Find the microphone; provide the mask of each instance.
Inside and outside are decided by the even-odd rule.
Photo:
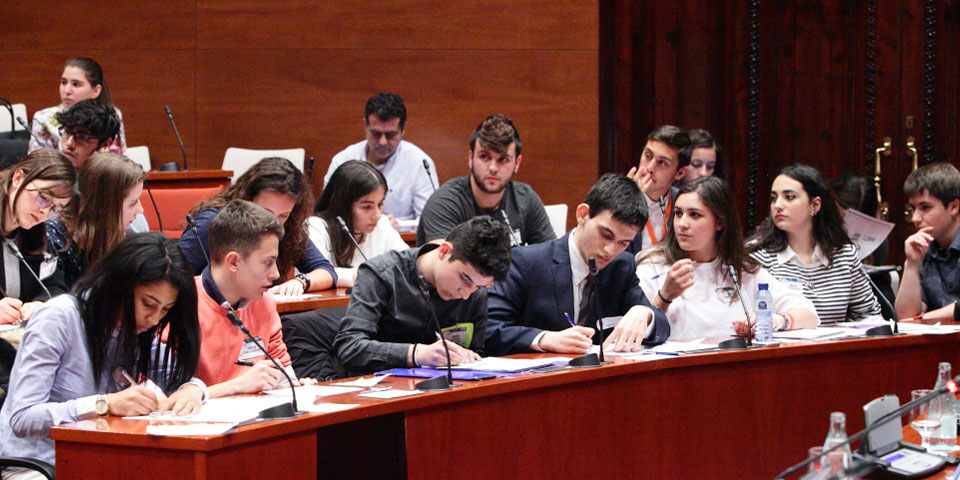
[[[258,413],[258,417],[264,419],[291,418],[295,417],[298,411],[294,382],[285,370],[280,365],[251,334],[239,318],[231,308],[226,314],[231,323],[245,334],[263,353],[286,378],[290,386],[292,397],[291,404],[284,404],[265,409]],[[292,406],[292,410],[288,409],[287,406]]]
[[[522,246],[521,239],[516,237],[514,230],[513,230],[508,217],[504,210],[500,210],[502,216],[508,229],[510,235],[511,241],[515,242],[516,246]]]
[[[152,191],[147,180],[145,175],[143,182],[144,188],[146,189],[157,218],[158,226],[161,233],[163,232],[162,222],[157,204],[152,194]]]
[[[315,160],[314,157],[309,157],[307,164],[306,178],[308,182],[309,182],[312,177],[312,173],[314,169]]]
[[[16,119],[19,124],[27,131],[34,140],[38,142],[38,144],[42,145],[42,140],[35,134],[22,117],[17,116]]]
[[[721,342],[717,347],[724,348],[725,343],[727,348],[744,348],[752,346],[752,326],[750,320],[749,310],[746,304],[740,288],[739,281],[735,268],[731,265],[727,265],[727,272],[731,277],[744,312],[747,323],[747,332],[745,345],[741,346],[742,340],[738,338]]]
[[[431,175],[431,170],[429,164],[429,163],[425,157],[424,159],[422,159],[423,166],[427,174],[428,178],[428,180],[432,188],[434,193],[436,192],[436,186],[434,186],[433,179]]]
[[[599,285],[597,279],[598,270],[594,257],[589,257],[588,261],[590,282],[594,285],[590,295],[594,298],[588,304],[593,303],[597,321],[597,325],[600,337],[599,360],[601,364],[604,362],[603,344],[605,340],[605,334],[603,329],[602,320],[599,307]]]
[[[923,396],[905,404],[899,408],[890,412],[876,420],[867,427],[853,435],[848,437],[846,442],[838,444],[785,470],[778,475],[775,479],[782,479],[827,455],[833,451],[843,446],[851,443],[865,436],[872,431],[895,419],[915,408],[928,402],[940,395],[947,393],[955,395],[960,388],[957,384],[960,380],[960,375],[947,382],[944,386],[929,393]],[[854,469],[858,469],[859,465],[851,465],[847,470]]]
[[[665,223],[666,221],[666,207],[665,196],[660,196],[659,199],[659,207],[664,218]]]
[[[892,312],[894,312],[893,317],[894,326],[892,332],[893,334],[899,333],[898,328],[898,321],[895,308],[894,307],[871,278],[865,267],[861,263],[861,271],[873,290],[873,292],[882,306]],[[885,328],[883,327],[873,327],[876,328]],[[888,329],[889,329],[889,326],[884,326]]]
[[[17,257],[20,261],[26,268],[48,296],[48,300],[52,298],[52,294],[44,284],[34,270],[30,266],[25,259],[20,250],[13,241],[7,241],[6,243],[11,250]]]
[[[421,274],[418,282],[421,294],[423,298],[430,308],[431,320],[437,334],[444,348],[447,362],[446,365],[447,374],[433,377],[415,384],[415,388],[419,390],[449,390],[452,386],[452,376],[451,361],[448,347],[446,341],[443,337],[439,322],[436,315],[435,309],[430,299],[425,287],[426,281]],[[414,357],[414,362],[416,365],[416,360]]]
[[[166,105],[164,105],[164,109],[170,121],[181,149],[182,154],[183,158],[183,170],[187,170],[187,159],[184,145],[180,136],[177,128],[170,108]]]
[[[368,260],[364,253],[362,251],[359,244],[358,244],[353,235],[350,231],[345,222],[340,216],[336,216],[337,220],[342,228],[347,234],[357,249],[357,250],[361,255],[364,259],[364,262]]]
[[[200,239],[195,221],[192,215],[188,213],[186,216],[187,223],[189,228],[191,229],[195,236],[196,241],[202,252],[207,262],[207,265],[210,265],[210,260],[208,255]]]

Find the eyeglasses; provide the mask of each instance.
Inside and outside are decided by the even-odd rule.
[[[56,204],[39,189],[32,189],[26,188],[23,190],[36,193],[35,200],[35,206],[41,210],[48,210],[52,208],[55,211],[59,214],[62,213],[62,207]]]
[[[67,138],[73,138],[74,142],[82,144],[97,140],[97,137],[91,135],[75,133],[67,130],[62,126],[59,130],[61,138],[65,142]]]

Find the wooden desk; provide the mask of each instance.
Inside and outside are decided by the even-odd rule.
[[[115,419],[59,426],[51,431],[57,443],[57,478],[316,478],[318,468],[325,478],[663,478],[771,478],[788,466],[805,459],[808,447],[823,443],[832,411],[846,411],[848,433],[862,429],[861,405],[887,392],[908,398],[910,390],[933,382],[938,361],[960,365],[960,334],[851,340],[676,357],[648,362],[622,362],[602,367],[473,382],[452,390],[385,401],[363,399],[351,394],[322,398],[327,402],[362,404],[357,409],[248,426],[222,436],[177,438],[144,436],[145,423]],[[384,381],[395,388],[410,389],[416,380],[392,377]]]
[[[404,232],[400,234],[402,239],[412,248],[416,247],[416,232]]]
[[[152,188],[167,188],[171,189],[194,188],[226,187],[230,185],[233,171],[219,170],[186,170],[188,171],[164,172],[152,171],[146,173],[146,177]]]
[[[310,292],[310,294],[317,295],[323,295],[323,298],[319,298],[284,302],[276,302],[277,312],[281,314],[314,310],[324,308],[329,308],[345,306],[349,303],[349,296],[346,292],[347,288],[338,288],[314,292]]]

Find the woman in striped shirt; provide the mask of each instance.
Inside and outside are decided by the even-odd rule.
[[[843,228],[843,223],[833,196],[821,174],[813,166],[793,165],[783,169],[773,182],[770,194],[770,215],[762,224],[751,243],[751,255],[785,285],[799,291],[814,304],[821,322],[828,323],[860,319],[881,313],[880,306],[869,285],[856,249]]]

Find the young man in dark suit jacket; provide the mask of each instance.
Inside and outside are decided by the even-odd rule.
[[[634,181],[622,175],[606,174],[592,187],[584,202],[576,207],[577,227],[562,238],[541,244],[514,248],[506,280],[495,284],[489,292],[486,355],[499,355],[535,351],[566,353],[583,353],[599,339],[595,334],[598,308],[600,318],[622,317],[607,337],[606,344],[618,351],[636,351],[643,344],[663,343],[669,335],[669,324],[663,312],[651,306],[639,286],[633,256],[624,251],[637,234],[647,217],[641,191]],[[589,274],[589,258],[595,259],[598,272],[592,285]],[[602,323],[609,328],[608,320]]]

